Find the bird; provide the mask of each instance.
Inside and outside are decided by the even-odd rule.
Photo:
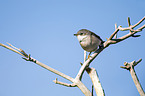
[[[100,47],[104,47],[103,46],[104,41],[100,38],[101,37],[95,34],[96,33],[89,31],[91,30],[83,29],[79,30],[76,34],[73,35],[76,36],[81,46],[85,51],[90,52],[89,56],[91,53],[92,52],[93,52],[97,50],[99,46]]]

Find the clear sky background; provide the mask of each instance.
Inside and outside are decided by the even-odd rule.
[[[90,30],[94,32],[100,36],[104,41],[113,33],[114,29],[114,24],[122,25],[123,27],[127,27],[127,17],[131,17],[131,23],[134,24],[136,23],[145,16],[145,0],[0,0],[0,43],[4,43],[8,42],[19,48],[23,49],[29,54],[41,62],[46,64],[74,78],[81,67],[79,63],[83,61],[83,51],[78,42],[76,37],[72,35],[79,30],[85,28]],[[53,81],[56,77],[60,81],[71,83],[57,75],[56,75],[37,65],[33,63],[24,61],[21,56],[6,49],[0,46],[0,96],[84,96],[82,92],[76,87],[74,88],[70,88],[55,84]],[[142,58],[143,60],[140,64],[135,67],[138,77],[144,89],[145,89],[145,42],[145,29],[141,33],[136,33],[142,36],[138,38],[130,38],[124,41],[114,45],[112,45],[107,48],[92,62],[90,66],[96,68],[100,78],[100,80],[105,91],[106,96],[139,96],[139,94],[128,71],[120,68],[125,61],[130,62]],[[83,81],[86,86],[91,90],[91,81],[86,71],[83,77]],[[126,32],[120,32],[119,36],[127,34],[127,30]]]

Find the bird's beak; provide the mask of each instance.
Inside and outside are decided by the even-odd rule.
[[[74,36],[77,36],[79,34],[74,34]]]

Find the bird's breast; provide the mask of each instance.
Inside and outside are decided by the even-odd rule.
[[[93,36],[86,35],[84,36],[79,36],[77,37],[82,48],[87,51],[90,52],[97,50],[97,49],[101,42],[99,39]]]
[[[86,35],[80,36],[82,35],[78,35],[77,38],[79,42],[83,42],[87,37]]]

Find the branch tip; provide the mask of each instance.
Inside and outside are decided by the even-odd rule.
[[[117,24],[115,24],[115,29],[117,29]]]
[[[142,35],[132,35],[132,37],[136,37],[134,38],[139,37]]]
[[[109,41],[108,37],[107,39],[106,37],[107,41]]]
[[[84,64],[80,62],[81,66]]]
[[[134,67],[142,61],[142,59],[137,60],[139,61],[135,61],[135,60],[129,63],[128,62],[124,62],[124,66],[120,66],[120,68],[127,69],[128,70],[132,67]]]
[[[126,66],[120,66],[120,68],[127,69]]]
[[[130,17],[128,17],[128,26],[131,26]]]
[[[138,61],[133,64],[133,66],[135,66],[141,62],[142,60],[142,59],[141,57]]]
[[[136,62],[139,63],[142,61],[142,58],[141,58]]]
[[[55,78],[56,79],[52,81],[57,84],[57,80],[59,79]]]
[[[71,84],[66,83],[58,81],[57,77],[55,80],[52,81],[56,84],[58,84],[68,87],[76,87],[77,85],[73,83]]]

